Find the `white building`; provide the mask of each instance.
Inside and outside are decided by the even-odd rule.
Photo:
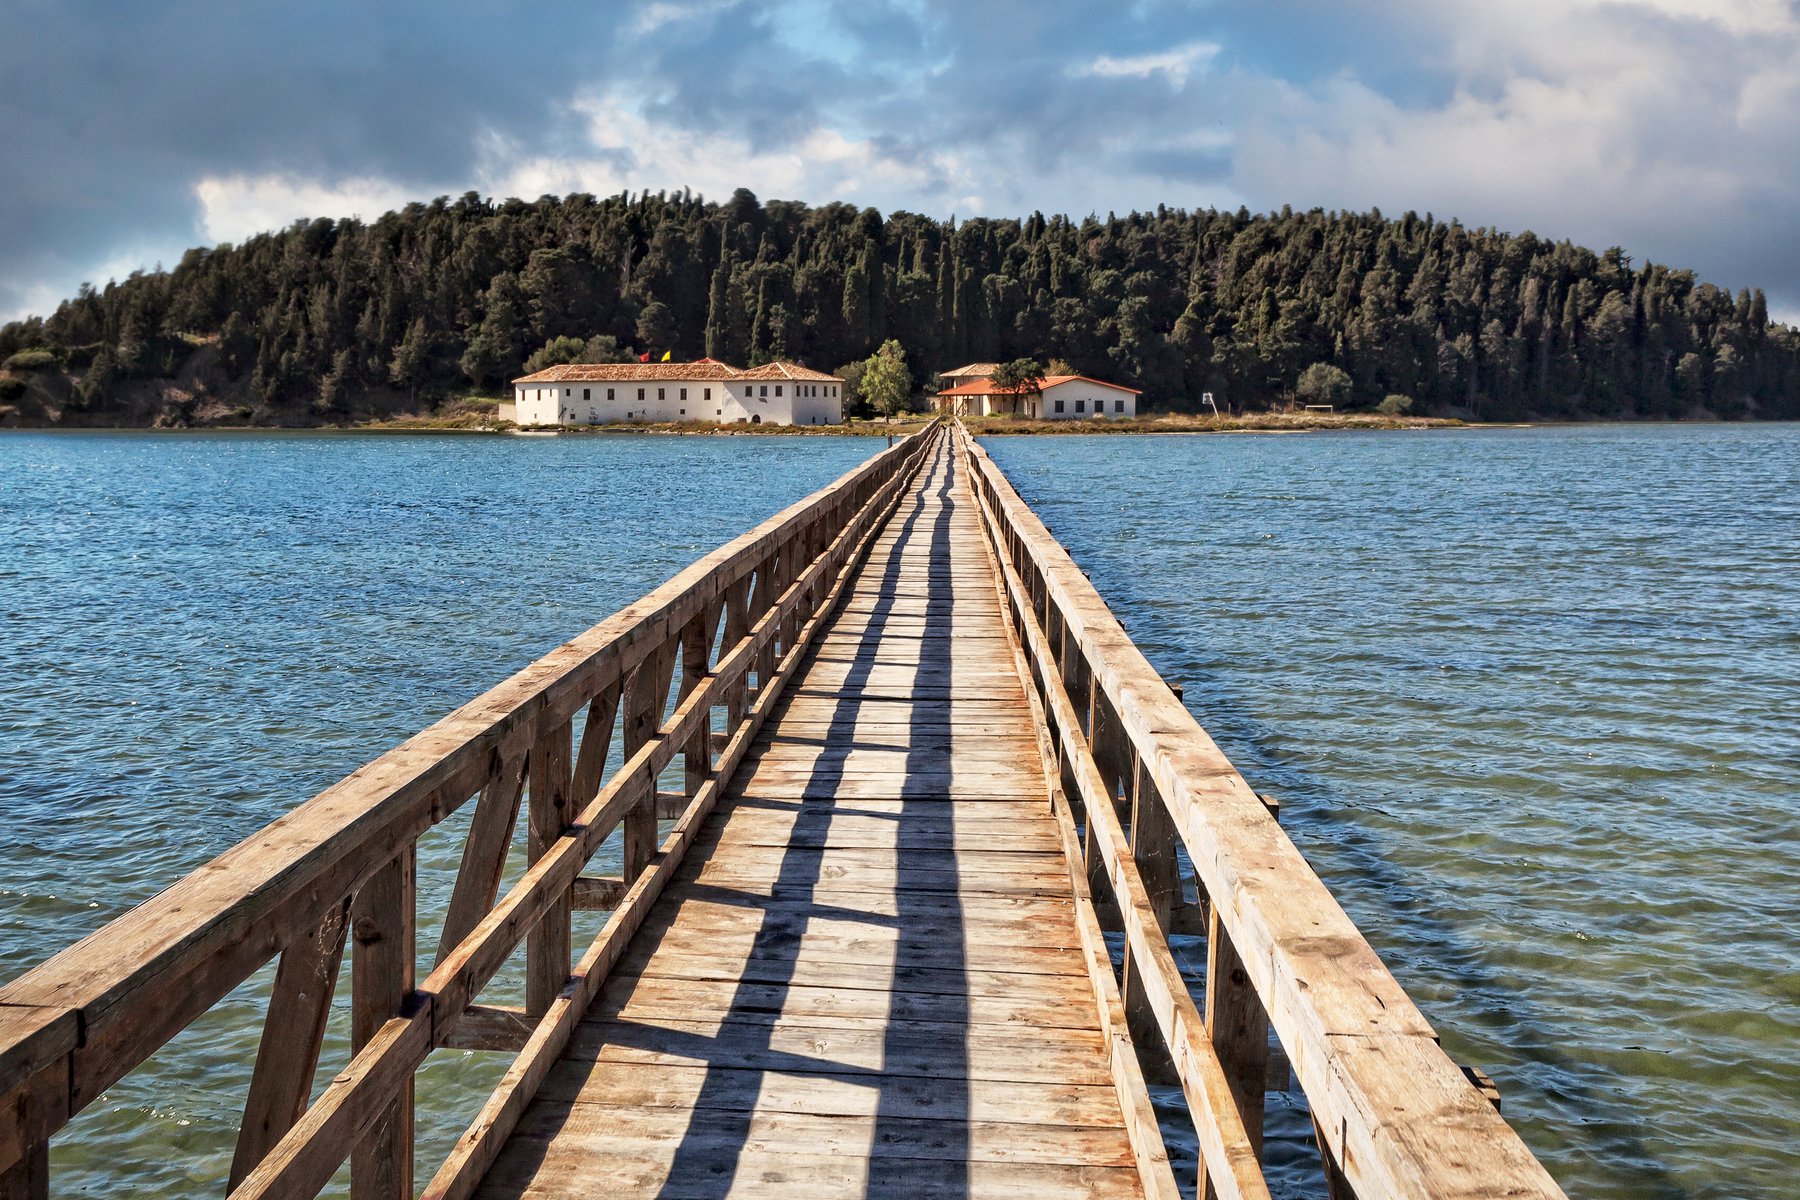
[[[939,392],[933,402],[936,410],[947,415],[970,416],[1010,415],[1037,419],[1058,420],[1136,417],[1139,390],[1078,375],[1053,375],[1044,377],[1037,393],[999,387],[990,379],[981,379]]]
[[[513,381],[517,424],[525,427],[633,422],[701,421],[760,424],[834,424],[842,422],[842,379],[785,361],[745,370],[708,359],[688,363],[571,364],[552,367]]]

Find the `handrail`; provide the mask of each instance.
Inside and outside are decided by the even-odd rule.
[[[315,1195],[348,1156],[355,1200],[412,1198],[412,1075],[434,1047],[500,1043],[525,1051],[427,1194],[467,1195],[475,1167],[490,1157],[670,875],[873,537],[940,431],[935,422],[676,574],[663,585],[335,784],[136,908],[0,989],[0,1196],[48,1194],[48,1140],[77,1113],[277,955],[281,955],[230,1177],[233,1198]],[[479,793],[432,971],[416,981],[416,840]],[[316,1100],[308,1101],[345,943],[351,951],[352,1059]],[[478,994],[522,941],[526,946],[526,1006],[520,1010],[478,1006]],[[571,913],[576,907],[612,911],[601,934],[572,970]],[[521,809],[527,823],[529,867],[505,896],[496,896]],[[612,880],[580,874],[601,844],[622,827],[624,872]],[[657,779],[679,754],[685,766],[682,794],[658,793]],[[605,776],[616,724],[624,762]],[[658,845],[658,813],[680,819]],[[587,711],[578,744],[574,718]]]
[[[1494,1107],[1440,1048],[1431,1027],[1251,788],[1140,652],[1092,584],[959,421],[952,436],[968,464],[988,540],[1002,571],[1007,613],[1022,646],[1058,759],[1054,801],[1066,799],[1084,824],[1083,855],[1096,896],[1111,895],[1126,942],[1123,989],[1136,1043],[1164,1045],[1198,1131],[1208,1195],[1266,1197],[1259,1158],[1268,1029],[1273,1026],[1312,1109],[1334,1198],[1564,1197],[1562,1191]],[[1166,942],[1182,899],[1175,839],[1186,849],[1206,914],[1208,969],[1203,1007],[1189,995]]]

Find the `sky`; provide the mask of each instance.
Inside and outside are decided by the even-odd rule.
[[[720,201],[741,185],[762,196],[966,217],[1183,207],[1407,210],[1585,244],[1691,269],[1725,287],[1764,286],[1776,318],[1800,324],[1800,0],[1142,0],[1103,4],[1042,0],[737,0],[531,1],[5,0],[0,30],[0,320],[49,311],[78,286],[177,261],[186,247],[237,240],[305,217],[374,216],[408,201],[475,190],[492,197],[687,189]]]

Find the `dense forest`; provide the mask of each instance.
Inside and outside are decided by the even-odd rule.
[[[758,199],[743,189],[721,204],[683,193],[488,201],[475,194],[411,205],[373,221],[315,219],[232,246],[190,250],[176,266],[81,291],[52,314],[0,327],[0,407],[42,399],[47,419],[108,424],[152,393],[181,400],[175,419],[335,420],[377,392],[425,407],[456,394],[499,392],[546,343],[749,364],[788,357],[825,370],[866,357],[887,338],[899,339],[919,380],[960,363],[1033,357],[1143,388],[1149,409],[1195,410],[1204,392],[1242,412],[1318,392],[1341,405],[1483,419],[1570,418],[1800,417],[1800,331],[1770,324],[1761,291],[1724,291],[1684,271],[1558,242],[1405,215],[1281,211],[1270,215],[1167,209],[1096,219],[956,220]]]

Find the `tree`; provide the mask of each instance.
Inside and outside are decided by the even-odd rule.
[[[337,352],[334,356],[331,369],[321,378],[318,394],[312,406],[314,412],[320,415],[336,415],[348,412],[350,391],[355,370],[355,355],[347,348]]]
[[[560,337],[552,339],[532,354],[524,363],[524,372],[530,374],[553,366],[569,364],[616,363],[631,361],[632,356],[610,335],[597,335],[584,341],[575,337]]]
[[[410,400],[416,404],[420,388],[426,377],[430,362],[431,340],[424,317],[413,320],[404,337],[394,350],[389,369],[389,379],[395,385],[407,388]]]
[[[100,288],[85,285],[50,315],[0,323],[0,359],[33,347],[51,350],[65,393],[108,346],[119,379],[167,379],[203,368],[189,358],[206,353],[274,408],[312,403],[341,350],[353,352],[355,387],[391,379],[399,349],[401,385],[418,393],[455,379],[502,386],[532,350],[558,338],[595,339],[751,365],[790,355],[817,366],[863,360],[889,339],[905,345],[916,383],[935,365],[1035,357],[1054,374],[1096,373],[1192,411],[1210,391],[1220,406],[1248,412],[1292,396],[1304,367],[1327,363],[1352,379],[1350,404],[1411,395],[1418,411],[1523,419],[1713,412],[1800,419],[1800,332],[1768,322],[1768,300],[1744,279],[1725,290],[1684,271],[1540,237],[1372,212],[1225,212],[1170,209],[1078,221],[1059,216],[954,221],[735,195],[722,204],[653,192],[486,202],[475,196],[409,205],[374,220],[317,220],[182,256],[174,269],[137,272]]]
[[[867,362],[863,360],[856,360],[838,367],[833,373],[843,380],[842,389],[843,411],[846,416],[865,417],[872,411],[863,390],[863,380]]]
[[[1320,362],[1307,367],[1300,375],[1296,385],[1296,393],[1305,403],[1337,406],[1341,406],[1348,402],[1352,393],[1353,381],[1345,371],[1331,364]]]
[[[1043,366],[1036,359],[1020,358],[999,365],[992,376],[993,385],[1000,391],[1018,392],[1021,412],[1025,411],[1024,398],[1040,395],[1045,372]]]
[[[227,318],[221,331],[219,348],[223,366],[231,378],[241,378],[252,368],[257,347],[256,340],[247,322],[240,312],[233,311]]]
[[[83,376],[77,393],[84,408],[91,409],[103,406],[119,379],[120,370],[116,359],[110,347],[102,347]]]
[[[652,301],[641,310],[636,324],[637,336],[643,348],[655,357],[655,352],[672,350],[677,340],[678,331],[673,313],[669,306],[660,301]]]
[[[890,418],[906,410],[912,394],[912,376],[903,349],[898,341],[889,338],[865,361],[861,381],[862,396],[878,411]]]

